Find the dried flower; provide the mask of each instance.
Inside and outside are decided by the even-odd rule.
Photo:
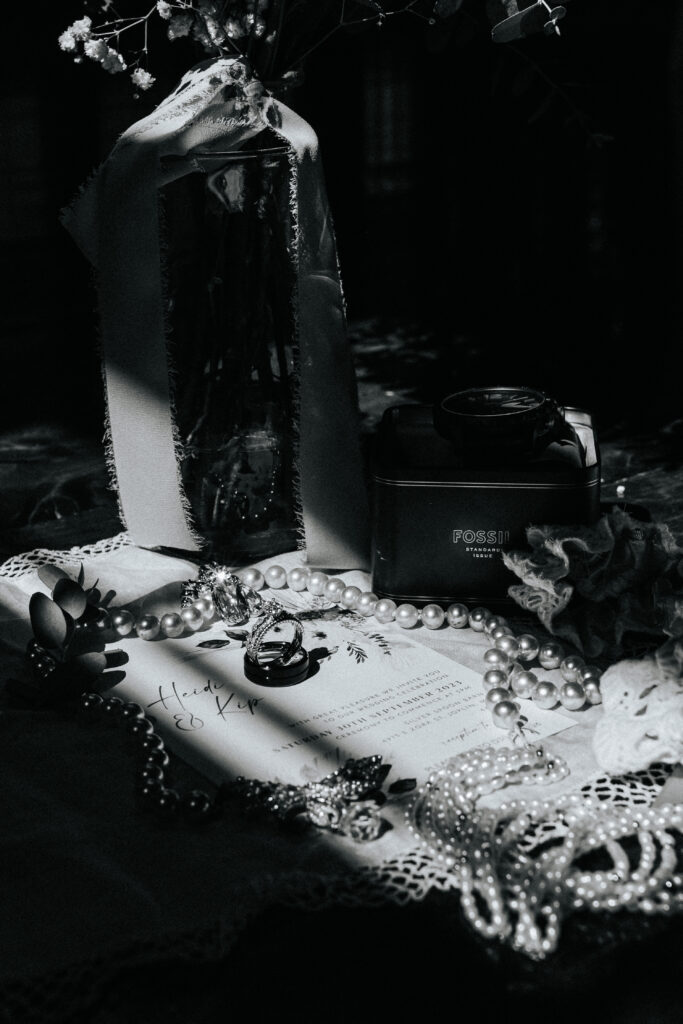
[[[98,0],[96,6],[109,17],[94,21],[86,16],[74,22],[58,38],[59,47],[80,64],[86,57],[100,64],[104,70],[114,73],[137,67],[141,54],[148,54],[149,19],[159,18],[165,22],[167,38],[171,41],[189,37],[199,43],[209,56],[249,57],[249,61],[258,76],[278,78],[277,52],[281,47],[290,62],[296,63],[327,38],[330,32],[320,31],[319,39],[303,40],[303,52],[298,59],[286,42],[290,20],[295,34],[300,32],[301,8],[306,6],[305,0],[153,0],[148,7],[141,5],[140,13],[121,16],[115,11],[113,0]],[[390,12],[385,9],[383,0],[355,0],[366,6],[370,12],[361,21],[381,24]],[[146,75],[131,78],[138,89],[148,89],[155,79]],[[338,27],[357,21],[353,15],[346,19],[343,12],[346,5],[341,3],[342,12]],[[324,24],[315,10],[316,4],[311,2],[313,21],[320,30]],[[406,11],[431,0],[410,0],[402,10]],[[268,30],[269,20],[278,25]],[[336,1],[330,7],[338,6]]]
[[[139,88],[144,91],[148,90],[154,83],[156,79],[147,71],[141,68],[135,68],[132,73],[131,77],[134,84]]]
[[[378,837],[381,831],[382,821],[377,803],[371,800],[355,802],[347,807],[342,816],[339,826],[340,831],[349,836],[356,842],[374,841]]]
[[[101,61],[103,69],[113,74],[126,70],[127,66],[121,54],[109,46],[105,55]]]
[[[71,29],[67,29],[58,37],[58,46],[65,52],[74,52],[77,48],[77,41]]]
[[[194,19],[192,13],[184,12],[184,13],[173,15],[170,21],[167,32],[168,38],[172,41],[176,39],[188,36],[191,30]]]
[[[90,38],[92,30],[92,21],[90,17],[86,16],[81,19],[74,22],[67,31],[70,31],[74,38],[82,41]]]
[[[100,62],[104,61],[107,56],[109,48],[103,40],[99,39],[88,39],[84,45],[84,52],[86,56],[93,60]]]

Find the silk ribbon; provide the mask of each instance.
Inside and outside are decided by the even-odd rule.
[[[315,132],[296,113],[267,93],[238,60],[222,58],[199,65],[185,75],[175,90],[149,115],[127,130],[62,220],[97,272],[104,385],[107,399],[107,446],[123,519],[132,540],[139,546],[193,552],[203,549],[182,486],[178,459],[181,446],[174,417],[167,344],[159,191],[169,181],[201,169],[212,149],[233,153],[267,127],[288,147],[290,170],[290,200],[293,225],[291,251],[295,273],[299,397],[298,410],[297,493],[308,565],[323,568],[367,568],[369,549],[369,521],[359,439],[356,385],[348,342],[335,242]]]

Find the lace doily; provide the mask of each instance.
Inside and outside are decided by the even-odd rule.
[[[609,668],[602,676],[601,687],[603,702],[603,716],[597,724],[593,739],[593,747],[599,766],[612,773],[620,773],[628,770],[641,769],[654,762],[663,761],[675,764],[683,758],[683,689],[679,680],[663,678],[653,657],[640,660],[624,660]]]
[[[618,776],[601,775],[582,786],[580,792],[587,799],[594,797],[603,802],[615,806],[649,806],[658,794],[671,773],[672,765],[656,764],[640,772]],[[529,853],[553,839],[561,840],[567,832],[567,826],[559,820],[542,822],[528,830],[520,844],[520,848]]]
[[[0,565],[0,578],[11,579],[19,578],[37,570],[42,565],[47,564],[78,569],[83,560],[108,554],[133,545],[126,531],[111,537],[105,538],[91,544],[73,547],[63,551],[41,548],[13,556]]]

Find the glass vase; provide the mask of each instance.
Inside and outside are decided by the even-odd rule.
[[[195,527],[205,544],[201,557],[232,565],[245,564],[297,546],[298,529],[295,508],[296,388],[294,298],[295,276],[291,255],[292,217],[290,207],[288,152],[265,131],[238,153],[208,153],[198,158],[199,170],[164,187],[163,201],[168,289],[167,308],[182,481]]]

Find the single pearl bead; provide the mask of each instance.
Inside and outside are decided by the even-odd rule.
[[[197,608],[192,605],[190,605],[183,608],[180,613],[181,618],[183,622],[190,630],[195,631],[201,628],[204,621],[202,613]]]
[[[490,635],[494,642],[504,636],[514,636],[513,630],[507,625],[500,625],[493,629]]]
[[[323,571],[314,571],[310,573],[308,580],[308,592],[316,596],[322,596],[324,593],[324,589],[329,577]]]
[[[381,623],[387,623],[393,621],[397,606],[396,602],[387,598],[382,598],[376,603],[374,614],[377,621]]]
[[[265,585],[265,578],[262,572],[258,569],[254,567],[248,567],[236,573],[246,586],[256,591],[262,590]]]
[[[200,820],[207,817],[213,809],[213,804],[208,794],[202,790],[193,790],[182,799],[183,809],[189,817],[195,820]]]
[[[483,632],[486,621],[490,615],[489,611],[483,607],[475,607],[469,614],[469,624],[472,629],[477,632]]]
[[[452,603],[447,609],[446,614],[446,618],[449,626],[453,628],[463,628],[468,625],[469,617],[469,611],[466,605],[459,603]]]
[[[513,727],[519,716],[520,711],[519,705],[512,701],[508,700],[501,700],[492,710],[492,715],[494,724],[501,728],[509,729]]]
[[[584,659],[576,655],[568,655],[561,661],[560,670],[563,677],[567,682],[580,682],[579,674],[580,670],[585,664]]]
[[[510,659],[514,659],[518,656],[519,650],[519,644],[515,637],[507,635],[499,637],[494,641],[495,648],[507,654]]]
[[[100,694],[92,692],[82,694],[79,700],[81,709],[84,711],[93,711],[101,708],[103,704],[103,699]]]
[[[566,682],[559,690],[560,701],[563,707],[571,711],[576,711],[583,707],[586,699],[586,694],[584,688],[580,683],[572,682]]]
[[[339,596],[339,602],[342,607],[353,611],[357,606],[358,601],[361,595],[361,590],[355,586],[344,587],[344,588]]]
[[[126,609],[111,609],[110,616],[111,625],[114,630],[119,636],[124,637],[132,633],[135,627],[135,619],[132,613]]]
[[[526,670],[522,670],[514,675],[509,682],[514,693],[521,698],[526,699],[531,699],[533,691],[538,682],[538,678],[533,672]]]
[[[438,604],[428,604],[423,607],[421,615],[423,624],[430,629],[439,629],[443,624],[445,617],[445,612]]]
[[[284,587],[287,581],[287,574],[285,569],[277,563],[268,567],[265,572],[265,581],[270,589],[280,589]]]
[[[396,608],[395,619],[399,626],[403,628],[411,628],[415,626],[419,620],[420,614],[418,610],[413,604],[407,603],[403,603]]]
[[[483,679],[484,686],[487,691],[493,688],[499,687],[508,688],[508,675],[504,670],[497,668],[490,669],[484,674]]]
[[[484,662],[492,668],[507,669],[510,663],[510,658],[506,653],[495,648],[491,648],[484,653]]]
[[[564,657],[564,652],[560,644],[553,641],[549,641],[541,645],[539,649],[538,658],[539,662],[544,669],[549,670],[558,669]]]
[[[287,573],[287,584],[292,591],[299,592],[304,591],[307,586],[309,575],[309,570],[303,567],[296,566]]]
[[[543,709],[550,710],[558,703],[559,697],[558,689],[552,682],[545,680],[540,680],[534,687],[531,694],[533,702],[539,707]]]
[[[499,627],[507,625],[507,620],[501,616],[492,614],[487,617],[484,626],[484,631],[487,635],[491,636],[494,630]]]
[[[338,603],[343,592],[347,589],[344,581],[339,578],[333,577],[327,580],[324,590],[324,596],[333,603]]]
[[[153,615],[144,615],[137,621],[137,630],[138,636],[144,640],[153,640],[159,635],[160,629],[160,623],[158,618]]]
[[[184,633],[184,624],[179,614],[172,612],[163,615],[160,622],[161,631],[169,638],[178,638]]]
[[[522,634],[517,638],[518,646],[518,653],[517,657],[523,662],[532,661],[538,655],[540,646],[538,641],[532,634]]]
[[[582,683],[585,692],[586,698],[591,705],[598,705],[602,703],[602,698],[600,688],[598,683],[594,678],[590,678]]]
[[[485,696],[485,704],[491,711],[499,702],[509,702],[510,692],[505,688],[499,687],[495,687],[488,691]]]
[[[583,665],[579,671],[577,681],[585,684],[587,682],[591,680],[598,683],[602,675],[600,668],[594,665]]]
[[[215,609],[213,603],[209,597],[199,597],[193,602],[193,606],[201,613],[206,622],[210,622],[213,618],[215,614]]]
[[[358,599],[356,609],[359,614],[367,617],[373,615],[378,599],[377,595],[372,592],[363,592]]]

